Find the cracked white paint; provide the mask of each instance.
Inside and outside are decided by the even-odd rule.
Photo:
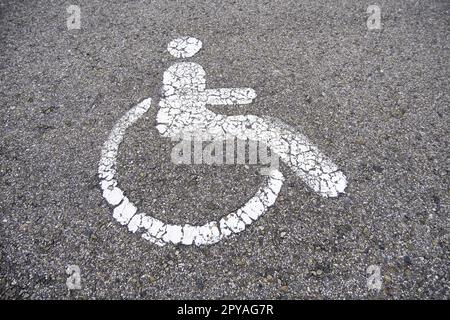
[[[124,197],[120,205],[115,208],[113,212],[113,216],[117,221],[123,225],[128,224],[130,220],[135,214],[137,210],[133,203],[130,202],[127,197]]]
[[[210,137],[231,136],[239,139],[257,141],[265,144],[275,153],[314,191],[323,197],[334,197],[343,192],[347,184],[346,178],[333,162],[325,156],[300,133],[276,119],[251,115],[231,116],[217,114],[207,109],[207,105],[230,105],[251,103],[257,96],[252,88],[230,88],[206,89],[205,70],[197,63],[182,62],[172,65],[163,75],[163,97],[159,104],[159,110],[157,116],[157,128],[163,137],[177,137],[185,135],[204,135]],[[142,237],[160,246],[167,243],[189,245],[194,244],[198,246],[213,244],[228,236],[242,231],[266,212],[268,208],[274,204],[283,184],[284,178],[281,172],[273,168],[265,169],[266,178],[263,184],[253,197],[239,209],[225,216],[218,221],[211,221],[201,226],[168,224],[145,213],[137,213],[138,209],[124,194],[115,181],[117,151],[127,128],[140,118],[151,106],[150,97],[131,109],[116,123],[103,147],[99,168],[100,185],[106,200],[114,207],[113,216],[119,223],[128,225],[128,229],[132,232],[142,231]],[[190,37],[176,39],[169,43],[168,50],[173,56],[181,58],[193,56],[202,46],[201,41]]]
[[[182,37],[173,40],[169,43],[167,49],[171,55],[177,58],[186,58],[191,57],[197,53],[201,49],[202,45],[201,41],[195,38],[191,37]]]

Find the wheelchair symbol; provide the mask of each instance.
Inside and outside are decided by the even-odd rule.
[[[346,177],[329,158],[322,154],[308,139],[293,128],[274,118],[250,115],[228,116],[215,113],[208,109],[207,105],[241,105],[251,103],[257,96],[252,88],[226,88],[212,89],[206,87],[205,71],[199,64],[188,62],[180,62],[174,64],[165,71],[163,77],[163,96],[159,104],[156,127],[162,137],[177,137],[185,135],[201,134],[212,137],[230,136],[238,139],[257,141],[266,145],[299,177],[316,193],[324,197],[335,197],[344,192],[347,184]],[[103,147],[98,170],[103,196],[113,208],[113,216],[120,224],[128,226],[130,232],[142,231],[142,237],[157,245],[174,244],[193,245],[211,245],[225,238],[242,231],[266,212],[275,202],[283,184],[284,176],[278,169],[272,168],[262,172],[265,177],[264,181],[254,196],[234,212],[228,214],[217,221],[211,221],[203,225],[176,225],[166,223],[143,212],[138,212],[137,208],[119,187],[115,176],[118,150],[127,129],[137,121],[152,106],[152,99],[148,98],[133,107],[116,123]],[[191,37],[183,37],[171,41],[168,46],[169,53],[176,58],[188,58],[194,56],[202,47],[201,41]]]

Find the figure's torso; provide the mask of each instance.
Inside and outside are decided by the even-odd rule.
[[[168,68],[164,73],[163,78],[163,96],[168,97],[175,95],[182,97],[189,96],[196,96],[204,94],[206,86],[205,71],[199,64],[184,62],[182,63],[177,63]]]

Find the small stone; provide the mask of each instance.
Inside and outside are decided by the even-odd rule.
[[[152,283],[156,282],[157,280],[154,276],[150,276],[149,278],[149,282]]]
[[[366,236],[370,235],[370,230],[366,227],[364,227],[363,230],[363,234]]]
[[[289,288],[288,287],[287,285],[284,285],[280,287],[280,290],[284,292],[287,292]]]
[[[384,168],[378,165],[373,165],[372,167],[374,171],[378,173],[382,173],[384,169]]]
[[[287,233],[283,231],[283,232],[280,233],[280,237],[283,238],[285,238],[287,234]]]
[[[313,101],[312,100],[311,96],[307,95],[305,97],[306,102],[309,104]]]
[[[244,259],[243,259],[239,257],[235,260],[236,265],[240,266],[244,266],[245,264],[245,263]]]
[[[355,141],[356,143],[356,144],[360,145],[364,145],[365,143],[364,139],[360,137],[358,137],[358,139],[357,137]]]
[[[412,265],[412,262],[410,257],[408,256],[404,256],[404,261],[405,265]]]
[[[53,110],[54,112],[56,108],[53,106],[49,106],[51,107],[48,107],[42,111],[44,114],[48,114],[53,112]]]
[[[202,290],[205,288],[205,284],[203,280],[201,279],[197,279],[196,281],[196,285],[197,289]]]

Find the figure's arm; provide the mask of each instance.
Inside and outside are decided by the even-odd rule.
[[[250,88],[223,88],[219,89],[206,89],[207,99],[207,104],[212,105],[228,105],[243,104],[247,104],[251,103],[256,96],[256,92]]]

